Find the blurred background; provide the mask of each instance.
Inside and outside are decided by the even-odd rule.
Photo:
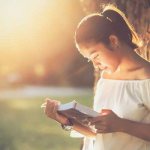
[[[4,0],[6,1],[1,0],[0,7],[1,7],[0,12],[1,23],[0,30],[0,50],[1,54],[0,63],[0,86],[4,87],[26,85],[35,85],[68,86],[88,86],[92,85],[92,72],[87,73],[87,69],[88,65],[84,61],[78,53],[75,47],[74,40],[74,32],[78,22],[84,14],[79,1],[59,0]]]
[[[64,103],[74,100],[74,99],[88,106],[92,106],[93,96],[94,94],[93,89],[94,85],[99,77],[100,72],[94,71],[92,64],[87,62],[78,52],[74,43],[74,32],[78,23],[84,15],[94,12],[100,12],[104,3],[105,4],[112,3],[118,6],[126,15],[135,28],[139,35],[143,41],[143,47],[137,50],[140,55],[150,61],[150,0],[79,0],[0,0],[0,150],[73,150],[79,150],[82,144],[82,139],[70,138],[68,133],[62,130],[58,124],[45,117],[43,111],[40,107],[46,97],[57,99]]]

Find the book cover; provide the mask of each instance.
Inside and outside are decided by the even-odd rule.
[[[72,121],[82,125],[86,127],[88,127],[88,128],[93,130],[93,128],[94,127],[90,126],[89,121],[90,118],[96,117],[100,115],[99,113],[91,109],[91,108],[81,104],[75,101],[73,101],[65,104],[61,104],[58,108],[58,113],[59,113],[72,120]]]

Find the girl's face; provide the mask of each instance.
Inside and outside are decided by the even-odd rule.
[[[87,44],[85,44],[79,45],[79,49],[80,53],[90,61],[93,63],[95,69],[100,70],[104,70],[108,72],[115,72],[119,66],[120,62],[118,51],[115,50],[115,49],[105,45],[106,44],[100,43],[95,43],[97,44],[91,43]]]

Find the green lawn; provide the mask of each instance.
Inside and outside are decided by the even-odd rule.
[[[0,150],[79,150],[80,148],[81,143],[81,139],[74,138],[70,138],[68,132],[62,130],[59,125],[55,122],[49,119],[44,115],[43,111],[40,107],[40,105],[44,102],[43,98],[37,97],[39,98],[31,99],[16,99],[4,100],[0,100]],[[68,102],[71,100],[76,99],[83,104],[90,105],[92,104],[92,97],[88,96],[90,97],[58,97],[57,99],[61,101],[63,103]]]

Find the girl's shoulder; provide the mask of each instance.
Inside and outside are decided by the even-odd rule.
[[[105,71],[102,71],[101,76],[101,78],[105,79],[118,80],[137,80],[150,79],[150,62],[149,65],[146,66],[138,70],[132,72],[120,73],[109,73]]]
[[[146,77],[144,78],[149,78],[150,80],[150,62],[147,62],[145,66],[143,68],[143,75]]]

